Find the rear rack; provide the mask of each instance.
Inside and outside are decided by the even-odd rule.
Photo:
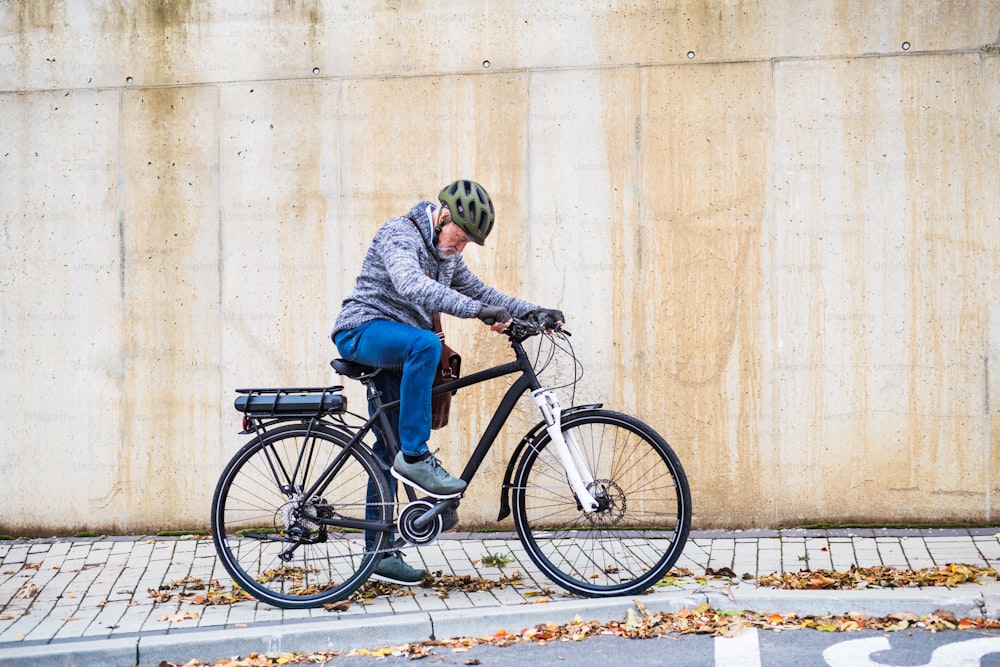
[[[280,419],[297,418],[320,418],[326,415],[344,413],[347,409],[347,398],[341,393],[343,386],[331,386],[323,388],[247,388],[235,390],[238,394],[234,404],[236,410],[253,419],[276,418]]]

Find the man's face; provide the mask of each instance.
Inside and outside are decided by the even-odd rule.
[[[442,218],[445,222],[439,235],[437,246],[439,256],[444,259],[451,257],[458,253],[462,252],[469,241],[469,237],[458,225],[451,221],[449,212],[445,209],[442,214]]]

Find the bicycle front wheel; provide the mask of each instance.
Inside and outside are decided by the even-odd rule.
[[[601,506],[594,512],[584,512],[568,482],[566,473],[546,431],[525,450],[518,467],[513,492],[514,523],[518,534],[534,563],[553,581],[575,594],[591,597],[607,597],[638,593],[658,582],[675,563],[686,543],[692,517],[689,485],[679,460],[666,441],[649,426],[630,416],[607,410],[588,410],[565,416],[561,427],[568,444],[577,447],[593,478],[588,489]]]
[[[309,608],[346,598],[369,577],[380,551],[386,548],[388,532],[369,532],[367,540],[360,530],[327,526],[321,519],[347,519],[387,522],[391,506],[380,469],[365,447],[348,448],[346,435],[320,425],[309,426],[305,423],[279,427],[246,444],[227,465],[218,483],[212,502],[212,535],[220,560],[239,586],[263,602],[286,608]],[[317,493],[308,498],[304,495],[333,461],[337,462],[332,475]]]

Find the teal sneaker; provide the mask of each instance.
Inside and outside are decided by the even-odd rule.
[[[409,585],[422,582],[424,571],[410,566],[402,559],[402,552],[396,551],[385,554],[376,566],[372,574],[372,578],[391,583]]]
[[[465,481],[454,477],[444,470],[435,456],[431,455],[422,460],[415,463],[407,463],[401,451],[395,458],[392,469],[393,476],[409,484],[429,496],[440,499],[456,497],[466,490],[467,485]]]

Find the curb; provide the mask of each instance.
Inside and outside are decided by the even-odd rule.
[[[733,590],[732,597],[721,591],[705,592],[706,600],[713,608],[727,610],[743,610],[812,616],[846,615],[852,612],[881,617],[907,610],[923,617],[939,610],[950,611],[958,617],[978,618],[987,616],[989,607],[996,609],[997,605],[988,603],[984,587],[977,586],[973,589],[941,589],[930,592],[922,592],[918,589],[859,590],[853,591],[834,590],[786,591],[751,588],[743,590]],[[995,601],[999,599],[993,594],[989,597]]]
[[[63,641],[0,649],[0,667],[65,667],[69,665],[103,667],[133,667],[137,665],[157,665],[164,661],[181,665],[194,658],[207,661],[246,655],[252,652],[310,652],[386,646],[428,640],[432,635],[432,620],[425,612],[408,614],[275,624],[265,624],[244,628],[200,630],[196,629],[162,634],[122,638]]]
[[[115,667],[134,667],[138,653],[137,647],[140,637],[80,641],[76,640],[64,643],[39,644],[0,649],[0,667],[65,667],[69,665]]]

